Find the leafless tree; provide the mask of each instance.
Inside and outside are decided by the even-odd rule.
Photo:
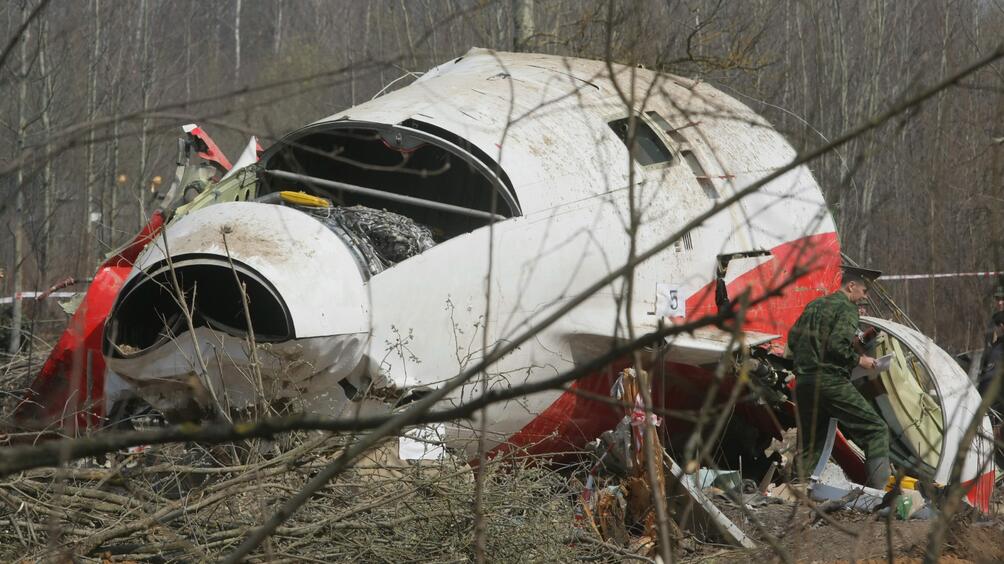
[[[857,259],[893,273],[1004,270],[1001,174],[1004,170],[1004,74],[1000,63],[986,59],[997,51],[1004,26],[1004,8],[997,2],[799,2],[791,0],[722,1],[504,0],[265,2],[235,0],[209,6],[195,0],[110,2],[98,0],[57,10],[40,0],[17,0],[1,8],[6,36],[0,43],[0,125],[12,134],[0,141],[0,213],[9,237],[0,238],[1,296],[47,287],[53,277],[88,277],[104,253],[128,239],[156,203],[151,179],[171,168],[178,125],[196,121],[210,128],[223,148],[234,153],[253,132],[267,146],[286,131],[410,81],[431,66],[462,55],[471,46],[536,51],[644,66],[712,82],[770,118],[814,168],[840,227],[843,250]],[[188,440],[231,441],[274,436],[301,429],[353,431],[377,429],[377,433],[330,453],[313,481],[303,480],[280,513],[261,512],[262,526],[238,556],[249,554],[330,479],[346,471],[382,435],[391,435],[407,423],[470,416],[483,403],[443,414],[432,410],[435,394],[402,417],[337,423],[307,419],[265,420],[250,428],[227,426],[199,430],[194,436],[179,428],[130,437],[94,438],[27,451],[47,465],[132,444]],[[889,283],[888,289],[923,330],[958,352],[981,342],[990,282],[960,278]],[[8,351],[20,351],[24,312],[21,300],[14,300]],[[975,59],[988,63],[935,91],[924,90]],[[479,558],[487,551],[484,521],[473,524]],[[472,488],[480,520],[485,481]],[[486,372],[482,365],[457,376],[457,383]],[[484,341],[484,360],[505,352]],[[566,373],[548,384],[561,387],[578,376]],[[25,469],[10,461],[0,464],[6,473]],[[631,209],[628,228],[637,227],[638,209]],[[653,336],[630,334],[634,346]],[[32,338],[51,339],[56,335],[40,331]],[[643,249],[632,248],[631,258],[643,258]]]

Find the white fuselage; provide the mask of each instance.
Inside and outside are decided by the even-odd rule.
[[[362,360],[370,382],[391,383],[399,389],[431,388],[479,359],[484,351],[523,332],[637,254],[660,243],[714,205],[790,162],[796,154],[786,141],[752,110],[706,84],[635,68],[560,57],[471,50],[466,56],[431,70],[412,85],[314,123],[303,131],[360,123],[397,124],[412,119],[453,134],[484,153],[508,178],[519,207],[515,216],[449,239],[360,282],[331,273],[305,280],[302,268],[273,274],[301,290],[279,292],[292,304],[326,295],[325,284],[342,288],[329,298],[354,302],[302,307],[292,315],[297,339],[355,338],[361,332],[358,314],[322,316],[329,309],[362,311],[368,342]],[[706,289],[713,280],[719,254],[747,251],[773,251],[817,237],[830,250],[825,267],[834,267],[835,230],[817,183],[805,167],[798,167],[690,230],[680,240],[594,295],[488,369],[488,387],[508,387],[559,373],[597,355],[610,342],[652,329],[663,314],[656,298],[658,285],[671,287],[691,318],[713,310]],[[266,221],[261,203],[218,204],[190,214],[168,227],[166,239],[181,238],[169,249],[150,249],[138,262],[137,272],[173,253],[204,245],[203,252],[220,253],[222,227],[240,230],[248,241],[275,238],[274,244],[240,244],[241,238],[230,234],[230,257],[262,271],[280,255],[300,253],[307,265],[328,255],[321,237],[290,236],[283,226],[293,209]],[[549,407],[563,392],[551,391],[492,406],[487,411],[490,446],[505,440]],[[611,125],[633,114],[661,148],[662,161],[649,164],[632,156]],[[725,280],[767,287],[792,264],[772,266],[775,255],[733,261]],[[776,309],[761,312],[762,324],[828,290],[834,281],[830,278],[808,277],[792,305],[777,299]],[[325,381],[352,376],[358,389],[361,369],[325,359]],[[451,402],[461,402],[482,392],[477,378],[458,390]],[[191,351],[159,373],[190,372]],[[223,387],[253,383],[242,370],[219,383]],[[112,368],[135,381],[143,375],[112,359]],[[760,272],[765,279],[749,281],[750,272]],[[281,143],[297,143],[295,131]]]

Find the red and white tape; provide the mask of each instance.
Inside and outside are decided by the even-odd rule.
[[[1004,275],[1004,271],[988,271],[984,272],[963,272],[949,273],[927,274],[912,274],[890,275],[882,275],[879,279],[880,281],[901,280],[930,279],[950,278],[971,277],[991,277]]]
[[[12,303],[15,299],[20,300],[35,299],[43,295],[48,298],[71,298],[78,294],[78,292],[49,292],[49,293],[38,291],[25,291],[17,293],[13,296],[4,297],[0,297],[0,305]]]

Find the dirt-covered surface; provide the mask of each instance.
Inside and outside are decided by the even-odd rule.
[[[694,550],[681,558],[681,562],[783,562],[784,558],[765,539],[765,533],[773,536],[780,548],[795,562],[815,563],[888,562],[890,549],[896,564],[921,563],[927,550],[930,532],[937,520],[887,521],[874,515],[845,510],[828,513],[829,521],[821,518],[804,504],[793,503],[773,504],[742,511],[733,504],[719,501],[718,505],[733,521],[758,542],[758,549],[740,550],[709,544],[693,543]],[[980,516],[968,510],[951,520],[939,561],[945,563],[991,563],[1004,562],[1004,515]],[[1004,497],[1000,488],[995,497]],[[760,526],[753,523],[750,513]]]

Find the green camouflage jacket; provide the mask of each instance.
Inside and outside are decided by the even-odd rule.
[[[859,362],[859,355],[851,345],[859,324],[859,316],[856,307],[842,291],[837,292],[817,299],[809,303],[789,332],[788,345],[794,360],[794,370],[798,377],[829,375],[848,377],[851,370]]]

